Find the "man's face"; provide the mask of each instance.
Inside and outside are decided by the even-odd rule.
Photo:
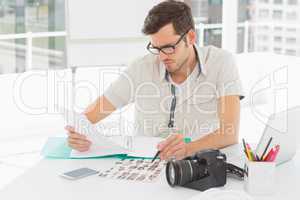
[[[169,73],[175,73],[181,69],[187,61],[189,57],[190,52],[189,49],[192,45],[189,41],[185,42],[183,38],[175,47],[175,52],[172,54],[168,54],[168,55],[160,51],[159,55],[159,59],[164,63],[166,68]],[[151,39],[151,46],[160,48],[165,47],[163,46],[173,45],[180,39],[181,35],[176,34],[172,24],[168,24],[160,29],[157,33],[150,35]],[[185,37],[187,37],[188,39],[189,35],[187,33]]]

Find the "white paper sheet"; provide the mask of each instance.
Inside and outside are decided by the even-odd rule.
[[[97,138],[96,142],[94,138],[92,141],[92,144],[89,150],[84,152],[80,152],[75,150],[72,150],[70,157],[75,158],[82,158],[95,157],[112,155],[117,154],[128,154],[129,151],[120,145],[105,137],[98,135]]]
[[[133,139],[132,148],[128,155],[130,156],[141,157],[154,157],[157,152],[157,145],[161,140],[162,142],[163,138],[156,137],[140,136],[134,136]]]
[[[102,133],[98,133],[93,125],[89,121],[84,114],[81,114],[74,111],[72,111],[66,108],[60,107],[58,107],[59,111],[62,115],[67,125],[74,127],[75,131],[89,137],[94,137],[92,136],[97,135],[101,134]]]
[[[118,137],[112,137],[108,139],[104,137],[98,136],[97,141],[98,142],[92,141],[94,144],[92,145],[90,150],[85,152],[79,152],[75,150],[74,149],[71,153],[71,157],[76,158],[93,157],[110,155],[117,154],[127,154],[128,156],[139,157],[143,157],[152,158],[157,152],[156,146],[162,139],[162,138],[142,136],[136,136],[132,138],[132,147],[131,149],[127,149],[120,145],[121,141],[125,139],[120,136]]]
[[[164,139],[158,137],[138,136],[131,137],[129,136],[119,136],[107,137],[98,132],[94,126],[88,120],[84,115],[69,110],[65,108],[59,108],[60,112],[62,113],[66,123],[74,127],[76,132],[81,133],[87,136],[87,139],[91,141],[92,145],[89,151],[83,152],[72,150],[70,157],[75,158],[79,158],[94,157],[110,155],[117,154],[128,154],[128,156],[141,157],[154,157],[157,151],[157,144]],[[130,148],[125,148],[124,143],[131,143],[127,146]],[[127,140],[127,142],[124,141]]]

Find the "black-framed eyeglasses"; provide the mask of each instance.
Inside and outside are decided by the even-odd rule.
[[[162,47],[153,47],[150,41],[148,45],[147,46],[147,50],[151,53],[155,55],[159,55],[159,54],[161,50],[164,54],[168,55],[176,53],[175,52],[176,47],[182,40],[189,31],[186,32],[180,36],[180,37],[177,42],[173,45],[166,45]]]

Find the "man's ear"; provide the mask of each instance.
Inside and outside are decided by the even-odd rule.
[[[191,29],[187,34],[187,44],[192,45],[194,45],[196,42],[197,36],[195,31]]]

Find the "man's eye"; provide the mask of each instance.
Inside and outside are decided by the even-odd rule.
[[[162,48],[162,50],[166,52],[170,52],[174,51],[174,48],[170,47],[165,47],[167,48]]]
[[[173,49],[173,47],[163,47],[165,48],[161,48],[165,50],[166,49]]]

